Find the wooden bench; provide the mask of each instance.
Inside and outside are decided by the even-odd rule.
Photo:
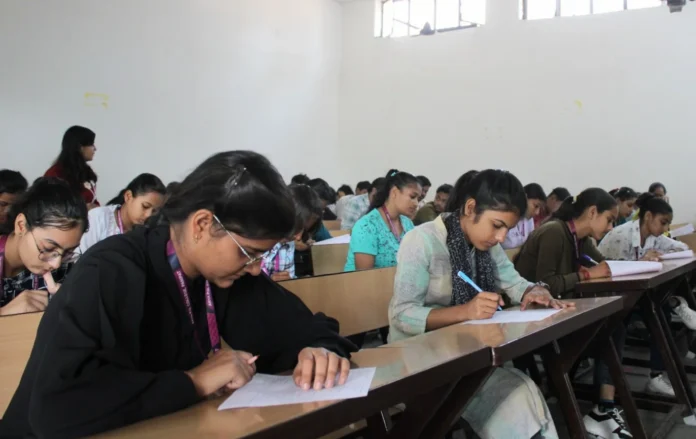
[[[693,234],[684,235],[677,238],[675,238],[679,241],[684,243],[688,245],[690,249],[696,251],[696,233],[691,233]]]
[[[322,312],[338,320],[340,324],[340,333],[344,336],[354,335],[381,328],[389,325],[388,314],[388,308],[393,292],[396,267],[368,270],[292,280],[283,282],[282,286],[295,294],[314,312]]]
[[[349,244],[335,244],[333,245],[318,245],[312,246],[311,251],[312,263],[314,276],[318,276],[330,274],[343,273],[349,249]]]
[[[38,326],[44,312],[0,317],[0,418],[3,415],[18,385],[32,350]]]
[[[340,230],[341,226],[341,220],[324,220],[323,223],[327,230],[331,231],[334,230]]]

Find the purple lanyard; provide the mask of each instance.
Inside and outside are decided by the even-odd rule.
[[[387,210],[385,206],[383,206],[382,209],[389,224],[392,233],[398,242],[400,243],[401,239],[399,234],[397,232],[393,222],[390,215]]]
[[[121,207],[119,207],[117,211],[117,223],[121,234],[125,234],[124,229],[121,212]]]
[[[6,243],[8,238],[7,234],[0,237],[0,295],[2,294],[3,280],[5,251]],[[37,276],[33,273],[31,273],[33,290],[38,290],[39,286],[39,281]]]
[[[579,264],[580,258],[579,247],[577,235],[575,226],[573,221],[572,220],[567,223],[570,231],[572,235],[576,258],[577,263]]]
[[[200,344],[200,340],[197,333],[188,289],[185,277],[171,239],[167,244],[167,256],[189,317],[190,321],[194,328],[195,337],[200,350],[206,356]],[[205,281],[205,294],[207,321],[210,340],[213,353],[215,353],[221,349],[221,342],[217,324],[214,304],[212,296],[212,290],[209,281]]]

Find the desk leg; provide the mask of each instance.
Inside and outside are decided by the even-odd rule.
[[[600,341],[605,341],[605,348],[600,350],[601,355],[608,367],[616,392],[620,399],[625,415],[628,426],[634,438],[641,439],[647,439],[647,434],[639,415],[637,406],[626,378],[621,361],[612,334],[617,327],[623,326],[626,318],[632,311],[639,299],[647,296],[642,292],[638,291],[623,295],[624,305],[623,311],[613,315],[608,320],[599,338]]]
[[[487,368],[464,377],[460,380],[439,409],[424,428],[420,437],[426,439],[443,438],[452,427],[471,399],[486,381],[492,372],[494,368]],[[394,438],[400,438],[395,435]]]
[[[468,377],[460,379],[434,389],[424,394],[415,396],[413,400],[406,402],[406,409],[390,431],[386,431],[382,418],[379,414],[368,418],[368,428],[371,434],[371,438],[379,439],[388,437],[398,439],[415,439],[421,437],[421,433],[426,429],[430,420],[436,415],[438,411],[446,402],[451,393],[456,389],[461,381]]]
[[[651,299],[648,294],[640,301],[644,311],[644,317],[652,336],[656,342],[666,366],[668,375],[674,389],[678,401],[682,404],[686,405],[690,415],[694,415],[694,408],[695,402],[693,392],[689,384],[689,381],[671,333],[671,330],[665,319],[661,308]]]

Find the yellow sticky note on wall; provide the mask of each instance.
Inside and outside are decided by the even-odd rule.
[[[108,106],[109,97],[107,94],[86,92],[84,95],[84,105],[87,106],[95,107],[99,106],[107,110]]]

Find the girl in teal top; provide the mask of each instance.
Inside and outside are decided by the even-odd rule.
[[[414,175],[393,170],[387,176],[385,183],[380,187],[375,195],[369,212],[356,223],[352,230],[350,244],[344,271],[352,271],[395,266],[398,249],[403,236],[414,227],[411,219],[416,213],[418,206],[418,199],[423,190]]]

